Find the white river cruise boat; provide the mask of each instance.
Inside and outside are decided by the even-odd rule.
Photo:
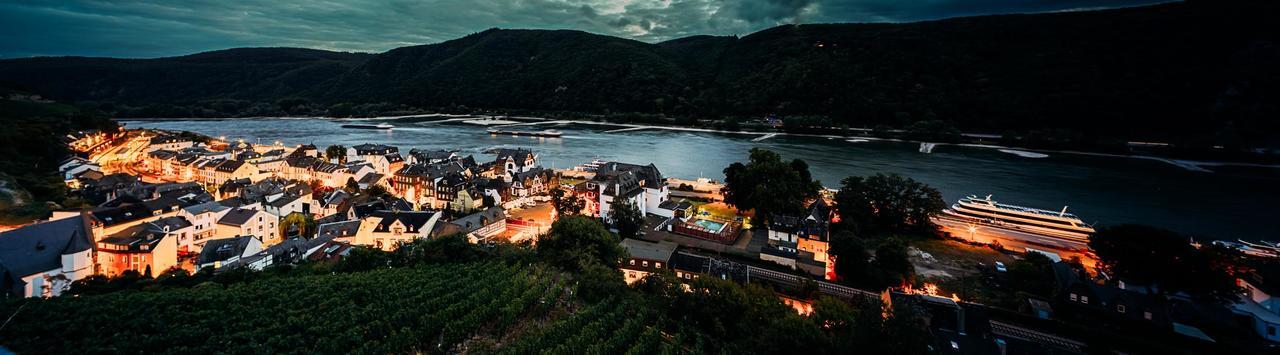
[[[985,198],[981,198],[971,195],[961,199],[949,209],[943,210],[946,214],[957,218],[1016,230],[1028,233],[1078,242],[1087,243],[1091,234],[1095,232],[1094,228],[1076,216],[1066,212],[1066,206],[1060,211],[1052,211],[1018,206],[999,203],[991,199],[990,194]]]

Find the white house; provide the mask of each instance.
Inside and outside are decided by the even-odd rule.
[[[228,238],[210,239],[198,257],[196,263],[197,268],[212,267],[216,269],[221,267],[226,264],[236,262],[243,258],[257,254],[263,250],[263,245],[259,239],[252,236],[247,235]]]
[[[47,221],[0,233],[0,286],[12,295],[23,297],[47,297],[58,296],[68,288],[72,282],[93,274],[93,238],[85,216],[81,214],[68,214],[59,219]]]
[[[259,238],[263,245],[270,246],[280,241],[277,217],[259,209],[235,208],[225,213],[216,224],[217,230],[216,234],[217,238],[224,238],[238,236],[254,236]]]
[[[225,206],[216,201],[190,206],[178,211],[177,215],[182,217],[191,222],[192,226],[192,234],[190,238],[182,239],[178,240],[178,250],[181,252],[194,253],[199,253],[206,240],[215,237],[217,233],[217,221],[223,217],[231,208]]]
[[[419,238],[425,238],[431,236],[442,215],[440,211],[377,211],[363,218],[352,244],[369,246],[388,251],[393,250],[401,243],[407,243]]]
[[[653,164],[641,165],[611,162],[600,165],[593,180],[598,192],[599,199],[598,204],[600,216],[607,221],[613,200],[620,198],[627,199],[645,213],[668,217],[674,217],[673,210],[661,208],[661,204],[669,199],[669,192],[660,172]]]

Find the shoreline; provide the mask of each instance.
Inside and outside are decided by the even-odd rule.
[[[326,120],[391,120],[409,118],[439,117],[441,120],[427,121],[420,123],[439,123],[480,119],[526,120],[531,121],[510,124],[476,125],[483,127],[497,128],[504,127],[549,124],[575,124],[623,127],[606,133],[621,133],[651,129],[685,132],[709,133],[758,136],[752,142],[759,142],[778,136],[807,137],[832,139],[914,143],[931,143],[940,146],[957,146],[998,150],[1009,149],[1039,153],[1066,154],[1085,156],[1139,159],[1160,162],[1190,171],[1206,173],[1215,173],[1206,167],[1240,167],[1249,168],[1280,169],[1280,164],[1182,159],[1150,155],[1110,153],[1069,150],[1041,149],[993,144],[963,143],[940,143],[891,138],[885,138],[866,136],[849,136],[829,134],[753,131],[742,130],[734,131],[710,128],[608,122],[574,119],[555,119],[540,117],[522,116],[469,115],[455,114],[432,113],[410,115],[357,118],[315,117],[250,117],[228,118],[115,118],[111,120],[123,122],[133,121],[146,122],[179,121],[207,121],[276,119],[297,120],[311,119]],[[978,135],[989,139],[991,135],[965,133],[966,136]]]

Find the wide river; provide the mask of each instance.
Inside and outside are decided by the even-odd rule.
[[[411,148],[460,150],[461,154],[475,154],[479,161],[493,158],[480,152],[493,147],[525,147],[537,151],[542,166],[567,168],[597,159],[656,165],[668,177],[723,179],[722,169],[732,162],[745,160],[751,147],[760,147],[778,152],[786,159],[799,158],[807,161],[815,177],[828,187],[836,187],[844,176],[896,173],[919,180],[939,189],[949,204],[966,195],[988,196],[1005,203],[1056,210],[1066,206],[1085,221],[1102,225],[1137,223],[1153,225],[1200,237],[1217,239],[1276,240],[1280,235],[1268,221],[1280,216],[1280,169],[1213,168],[1213,173],[1191,171],[1162,162],[1141,159],[1058,154],[1043,158],[1028,158],[987,148],[939,146],[931,154],[919,153],[917,143],[887,142],[850,142],[840,139],[780,136],[753,143],[754,135],[648,130],[607,133],[612,127],[573,124],[554,127],[564,133],[563,138],[541,138],[488,135],[484,127],[454,122],[395,122],[395,130],[385,131],[340,128],[343,122],[323,119],[236,119],[232,120],[128,121],[129,128],[153,128],[189,131],[264,144],[314,144],[322,149],[331,144],[350,146],[363,143],[378,143],[399,146],[404,153]]]

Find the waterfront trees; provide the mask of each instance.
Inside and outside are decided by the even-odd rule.
[[[841,181],[841,188],[835,196],[836,208],[841,217],[841,223],[861,233],[917,231],[927,231],[933,228],[930,217],[940,212],[945,206],[939,191],[921,182],[895,174],[878,174],[867,177],[847,177]]]
[[[723,190],[725,202],[743,211],[755,209],[756,220],[766,221],[772,213],[795,214],[802,213],[806,201],[817,197],[821,186],[819,182],[813,180],[807,165],[803,160],[795,159],[788,163],[783,161],[777,153],[754,147],[750,152],[749,160],[746,164],[735,162],[724,169],[725,183]]]
[[[633,238],[638,236],[640,230],[644,224],[644,215],[636,205],[629,199],[618,197],[612,201],[609,213],[609,217],[621,238]]]
[[[1099,258],[1099,268],[1128,282],[1144,285],[1149,292],[1167,295],[1181,291],[1203,300],[1222,303],[1235,300],[1239,292],[1230,259],[1233,253],[1215,245],[1207,245],[1198,249],[1188,243],[1189,239],[1173,231],[1148,226],[1127,224],[1101,228],[1091,237],[1089,245]]]
[[[325,150],[325,158],[331,162],[342,163],[346,163],[346,152],[347,148],[341,145],[329,145]]]
[[[880,290],[909,283],[914,275],[914,268],[908,257],[906,241],[898,238],[891,238],[866,241],[847,230],[839,232],[832,237],[828,253],[835,257],[835,271],[840,282],[861,288]],[[868,245],[875,246],[869,250]]]

